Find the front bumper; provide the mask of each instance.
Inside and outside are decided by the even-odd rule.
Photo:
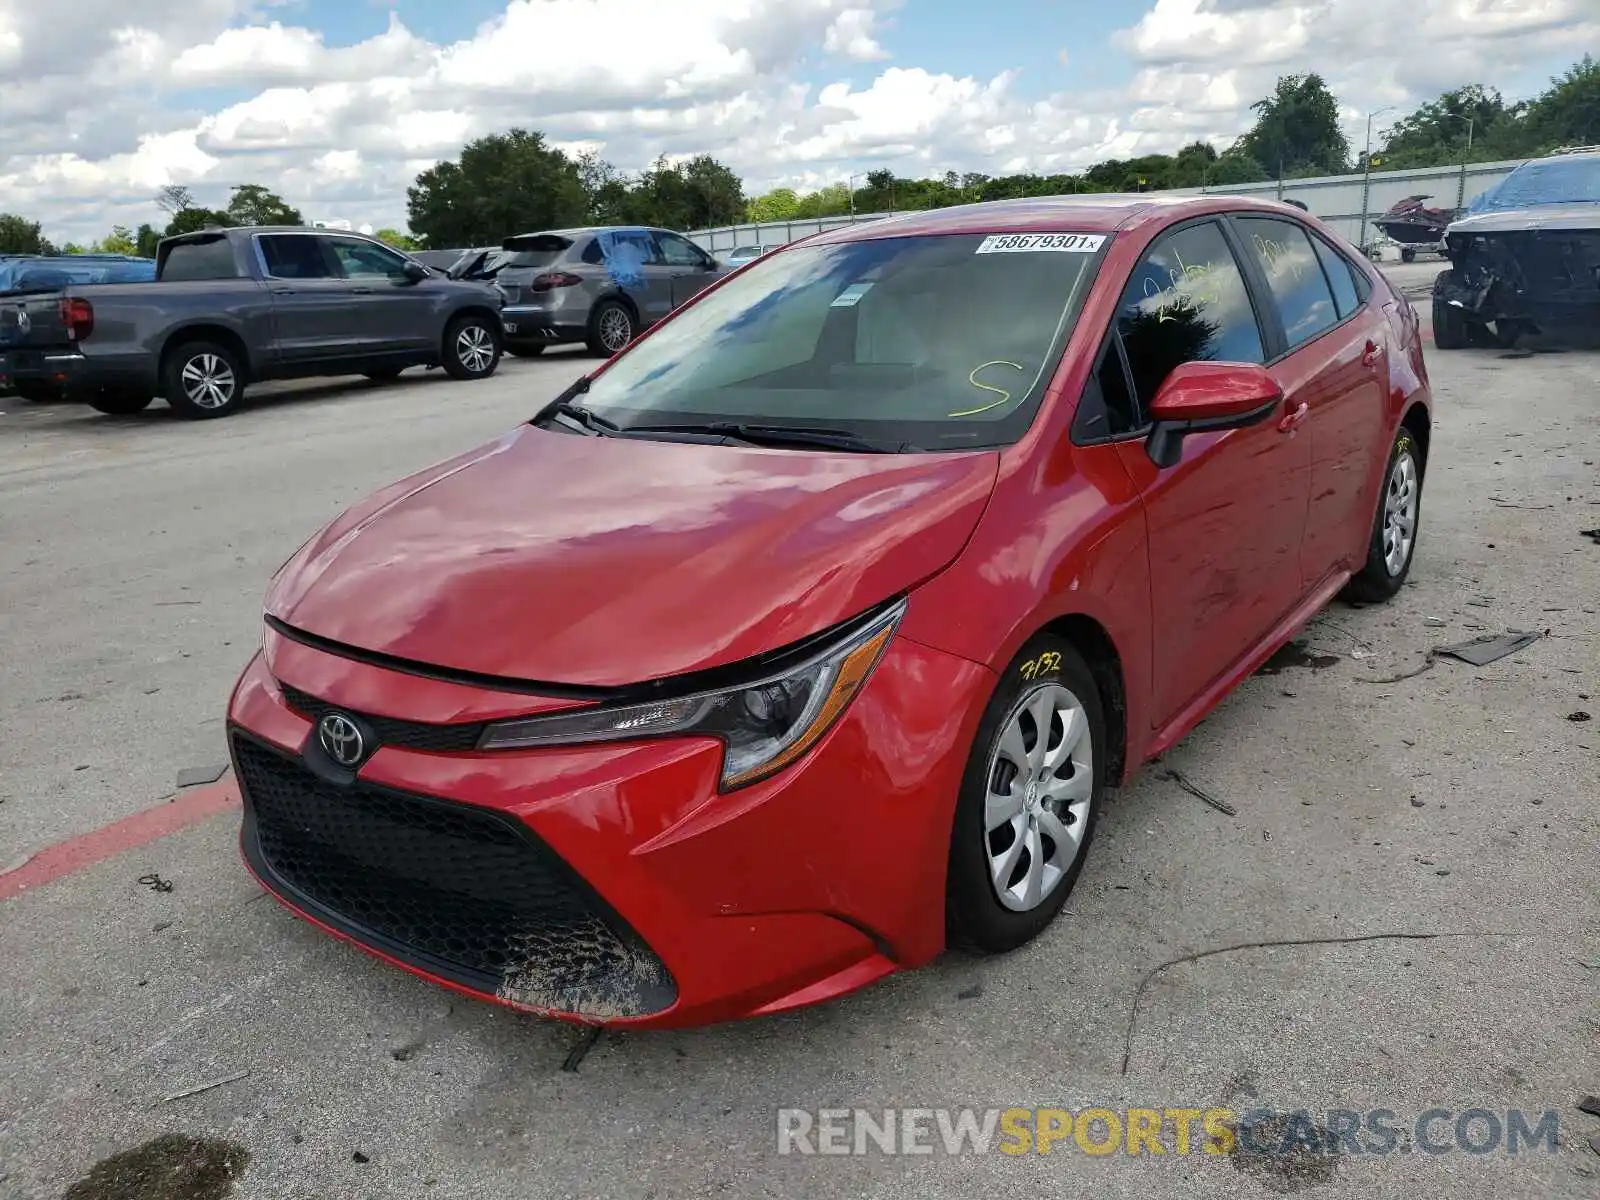
[[[411,676],[347,660],[268,633],[265,649],[246,667],[229,706],[230,740],[246,810],[240,845],[251,872],[287,907],[343,939],[434,982],[516,1008],[591,1024],[679,1027],[756,1015],[825,1000],[935,956],[943,947],[944,881],[952,810],[977,720],[993,683],[986,669],[898,637],[843,717],[805,759],[770,779],[726,795],[717,791],[722,748],[703,738],[483,753],[459,748],[475,740],[460,727],[553,706],[548,702]],[[351,780],[318,777],[313,720],[334,705],[364,722],[381,745]]]

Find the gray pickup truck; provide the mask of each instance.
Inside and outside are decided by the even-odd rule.
[[[409,366],[438,365],[456,379],[480,379],[495,372],[503,348],[502,295],[492,284],[451,280],[374,240],[357,234],[293,227],[208,229],[163,240],[158,247],[155,283],[69,286],[51,291],[13,293],[0,300],[0,387],[10,384],[24,399],[75,398],[109,414],[140,412],[159,394],[181,418],[215,418],[238,411],[248,384],[269,379],[360,374],[376,379],[392,378]]]

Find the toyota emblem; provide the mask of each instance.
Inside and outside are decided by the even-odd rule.
[[[344,767],[354,767],[362,761],[366,750],[362,732],[355,722],[345,715],[335,712],[322,717],[318,725],[318,740],[323,749],[333,761]]]

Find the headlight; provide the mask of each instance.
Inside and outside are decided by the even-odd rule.
[[[672,699],[510,721],[491,726],[480,741],[480,750],[491,750],[603,742],[676,735],[715,736],[725,744],[721,787],[725,791],[746,785],[777,772],[803,755],[835,722],[876,667],[906,607],[902,601],[851,630],[799,664],[749,684]]]

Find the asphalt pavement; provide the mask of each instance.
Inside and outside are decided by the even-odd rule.
[[[570,1071],[575,1031],[456,997],[321,936],[263,899],[236,858],[237,813],[229,810],[0,900],[0,1197],[185,1198],[242,1197],[941,1197],[1086,1193],[1101,1197],[1351,1196],[1572,1198],[1600,1194],[1599,1121],[1574,1107],[1600,1084],[1600,730],[1575,714],[1600,712],[1600,547],[1579,532],[1600,526],[1600,354],[1430,353],[1439,408],[1412,583],[1387,607],[1335,608],[1107,807],[1086,871],[1063,919],[1027,949],[988,962],[955,955],[828,1006],[737,1025],[671,1034],[605,1034]],[[588,364],[567,354],[506,363],[492,380],[461,385],[419,370],[388,386],[348,380],[262,389],[262,403],[224,422],[179,423],[159,404],[135,419],[0,401],[0,871],[178,795],[177,773],[224,762],[221,721],[230,684],[257,644],[266,578],[322,523],[375,486],[496,435],[527,416]],[[995,1107],[1391,1110],[1402,1128],[1428,1109],[1559,1114],[1556,1150],[1426,1153],[1408,1133],[1392,1153],[1264,1162],[1242,1154],[1089,1155],[1069,1138],[1048,1154],[778,1155],[778,1109]],[[1430,647],[1505,628],[1549,631],[1521,653],[1481,669],[1442,658],[1420,675]],[[160,1169],[166,1190],[129,1190],[139,1170]],[[1231,816],[1181,788],[1171,770],[1235,811]]]

